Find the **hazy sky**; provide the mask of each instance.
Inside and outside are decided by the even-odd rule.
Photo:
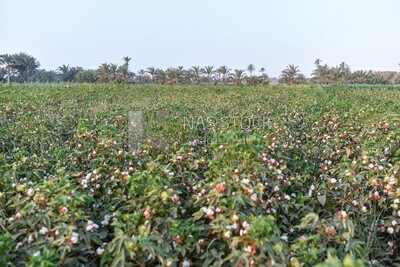
[[[277,76],[286,65],[293,63],[299,66],[303,73],[309,77],[317,58],[330,65],[336,65],[343,61],[349,64],[352,69],[399,70],[400,56],[400,0],[201,0],[63,0],[0,0],[0,54],[24,51],[39,59],[43,68],[54,69],[63,64],[88,68],[95,68],[104,62],[122,64],[122,56],[132,56],[132,71],[151,66],[166,68],[172,66],[212,65],[217,67],[221,65],[227,65],[231,68],[245,68],[250,63],[255,64],[256,68],[265,67],[269,76]]]

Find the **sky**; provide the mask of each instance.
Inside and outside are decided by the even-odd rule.
[[[322,64],[337,65],[344,61],[354,70],[400,70],[400,0],[212,0],[70,0],[66,1],[44,0],[0,0],[0,54],[9,53],[25,52],[37,58],[45,69],[55,69],[63,64],[88,68],[96,68],[103,62],[123,64],[123,56],[131,56],[131,70],[136,71],[152,66],[163,68],[182,66],[188,68],[194,65],[228,66],[232,69],[239,68],[246,69],[248,64],[253,63],[258,70],[263,66],[270,77],[276,77],[289,64],[296,64],[306,76],[310,75],[314,67],[314,61],[318,58],[322,60]]]

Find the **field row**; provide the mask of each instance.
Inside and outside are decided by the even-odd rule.
[[[399,91],[382,88],[361,89],[357,88],[307,86],[226,87],[222,86],[194,87],[133,86],[123,85],[75,85],[65,88],[54,85],[40,86],[0,86],[0,250],[0,265],[65,266],[207,266],[307,266],[311,265],[332,266],[394,265],[399,263],[398,244],[400,213],[400,191],[398,184],[400,158]]]

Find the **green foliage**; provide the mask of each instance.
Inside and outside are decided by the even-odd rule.
[[[53,267],[57,266],[57,259],[55,251],[51,250],[50,250],[45,247],[43,250],[43,254],[39,252],[37,252],[37,255],[33,255],[30,259],[29,263],[28,264],[29,267]]]
[[[0,265],[3,266],[7,266],[11,261],[11,257],[10,253],[14,247],[15,244],[14,241],[10,235],[6,233],[3,233],[0,237]]]
[[[71,85],[67,88],[54,85],[29,86],[11,84],[0,88],[0,265],[57,266],[222,266],[288,266],[353,266],[398,264],[399,198],[398,178],[400,158],[399,91],[382,88],[358,88],[306,86],[204,86],[170,87],[134,85],[100,84]],[[130,150],[132,138],[129,128],[129,111],[142,111],[145,119],[142,150]]]

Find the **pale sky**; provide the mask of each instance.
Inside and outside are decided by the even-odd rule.
[[[131,70],[135,71],[152,66],[163,68],[180,66],[189,67],[193,65],[211,65],[215,66],[228,65],[231,69],[238,68],[245,69],[250,62],[258,68],[265,67],[270,77],[279,76],[281,70],[291,63],[299,66],[301,71],[308,77],[311,73],[315,59],[320,58],[323,64],[336,65],[343,61],[349,64],[353,70],[361,69],[370,70],[399,70],[400,56],[400,0],[197,0],[40,0],[0,0],[0,54],[24,51],[39,59],[42,68],[54,69],[63,64],[88,68],[96,68],[103,62],[122,64],[122,56],[132,56]]]

